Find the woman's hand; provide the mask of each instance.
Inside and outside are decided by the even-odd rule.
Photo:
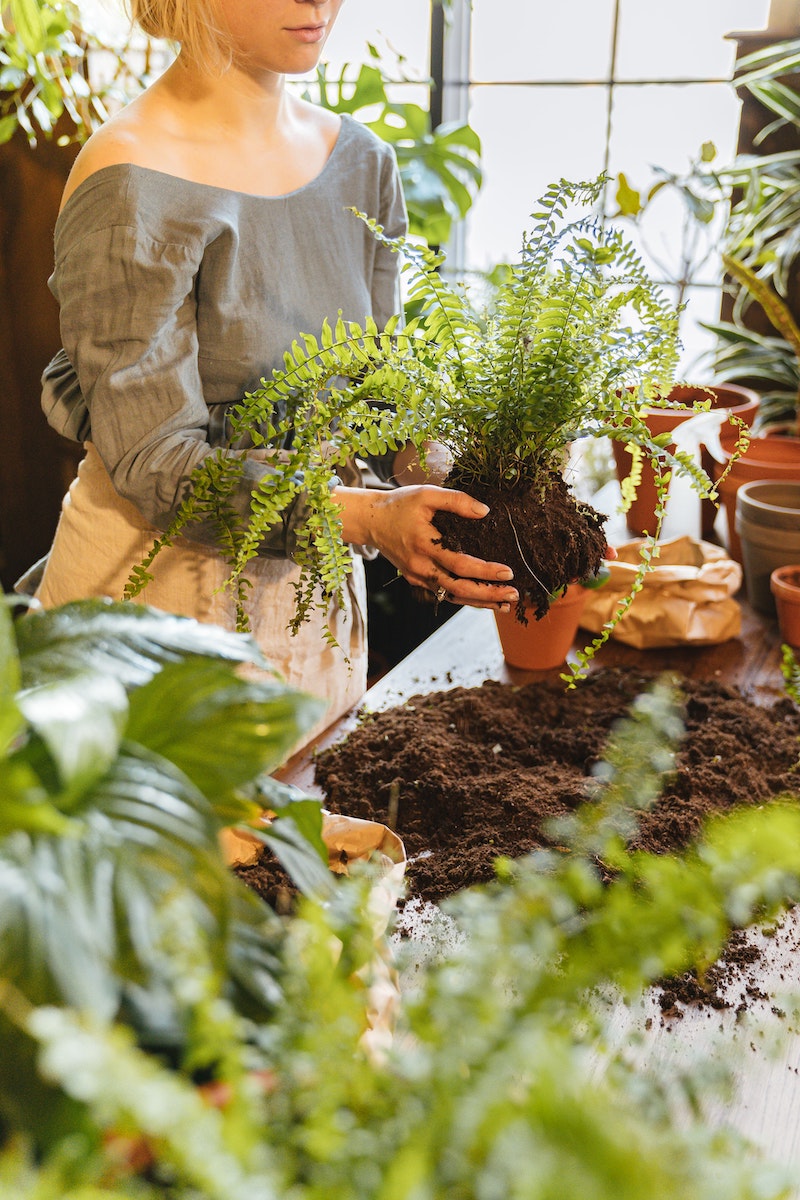
[[[399,487],[390,491],[337,487],[332,495],[342,504],[343,537],[347,543],[373,545],[392,563],[411,585],[427,589],[440,599],[480,608],[508,608],[518,600],[518,592],[509,582],[514,576],[509,566],[444,549],[441,544],[441,535],[432,522],[436,511],[447,510],[466,518],[481,519],[488,511],[486,506],[462,492],[426,484]]]

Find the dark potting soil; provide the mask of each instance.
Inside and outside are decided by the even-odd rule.
[[[569,812],[583,801],[593,765],[601,759],[612,724],[627,714],[634,699],[652,683],[655,676],[631,669],[605,668],[596,670],[572,692],[559,679],[515,687],[496,682],[413,697],[401,706],[367,716],[348,738],[317,756],[315,770],[328,809],[391,825],[403,839],[410,862],[407,871],[407,896],[435,903],[462,888],[491,880],[498,855],[517,857],[549,843],[543,827],[550,818]],[[640,815],[636,847],[661,854],[683,848],[699,834],[704,819],[711,813],[787,794],[800,796],[800,712],[787,697],[768,707],[754,706],[737,691],[716,682],[677,679],[685,701],[685,730],[674,769],[653,809]],[[745,980],[739,1002],[725,997],[724,981],[746,974],[759,952],[735,934],[721,959],[700,981],[692,972],[663,986],[661,1006],[666,1015],[675,1015],[676,1002],[731,1008],[755,998],[756,989]]]
[[[612,724],[627,714],[634,699],[653,682],[654,675],[630,669],[600,668],[569,693],[558,679],[514,687],[496,682],[416,696],[399,707],[366,716],[348,738],[316,756],[315,767],[327,809],[392,825],[403,839],[410,860],[407,872],[407,897],[435,903],[464,887],[493,879],[495,859],[501,855],[516,857],[549,843],[542,827],[548,819],[570,811],[583,801],[593,765],[602,758]],[[769,707],[755,706],[735,690],[712,681],[677,679],[685,701],[685,730],[673,772],[653,810],[640,815],[636,846],[662,854],[682,848],[696,837],[706,816],[741,804],[757,804],[781,794],[800,795],[800,712],[787,697]],[[680,1016],[681,1005],[742,1009],[763,997],[751,973],[760,952],[744,935],[734,933],[721,957],[700,979],[692,972],[663,983],[658,1000],[665,1020]],[[267,850],[256,865],[235,868],[240,877],[278,911],[289,911],[295,890],[291,880]]]
[[[317,755],[314,770],[328,809],[392,825],[403,840],[410,860],[427,850],[432,853],[408,866],[408,889],[412,895],[435,903],[463,887],[492,879],[497,855],[516,857],[549,843],[542,827],[549,819],[569,812],[583,801],[592,768],[601,759],[612,725],[627,714],[634,700],[656,677],[630,668],[601,668],[569,692],[557,678],[516,687],[490,680],[480,686],[415,696],[399,707],[366,716],[348,738]],[[712,681],[678,680],[685,700],[685,731],[673,771],[653,809],[640,815],[636,846],[660,854],[686,846],[698,833],[706,815],[741,804],[757,804],[782,793],[800,793],[800,712],[787,697],[770,707],[754,706],[735,690]]]

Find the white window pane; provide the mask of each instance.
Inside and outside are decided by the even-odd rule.
[[[618,79],[730,78],[733,71],[736,48],[735,42],[724,38],[733,31],[763,29],[767,21],[769,0],[669,0],[668,5],[661,0],[620,0],[620,13],[616,73]]]
[[[609,167],[613,182],[623,172],[629,185],[645,197],[658,178],[655,167],[685,176],[704,142],[713,142],[718,150],[714,165],[725,166],[734,158],[740,103],[733,89],[725,84],[618,86],[614,91]],[[637,227],[627,226],[630,236],[651,272],[661,280],[687,279],[692,283],[716,283],[720,278],[719,239],[728,213],[722,201],[713,220],[707,227],[687,218],[687,208],[673,188],[663,188],[650,204]],[[614,211],[613,199],[608,211]]]
[[[430,0],[403,0],[400,5],[393,0],[346,0],[341,9],[335,26],[325,47],[324,60],[330,64],[332,73],[337,72],[347,62],[360,63],[366,59],[365,47],[368,42],[374,44],[382,54],[389,48],[388,61],[392,62],[393,52],[405,57],[407,73],[416,78],[427,80],[429,76],[430,14]]]
[[[711,383],[714,377],[710,362],[707,356],[714,346],[716,340],[713,334],[701,328],[701,322],[717,322],[720,318],[720,290],[709,288],[691,288],[685,294],[686,307],[681,316],[681,336],[683,350],[679,364],[679,374],[692,383]]]
[[[614,0],[571,0],[567,3],[544,4],[525,0],[474,0],[472,18],[472,80],[592,79],[605,78],[609,74],[613,21]]]
[[[529,215],[550,183],[562,177],[574,180],[592,179],[602,171],[605,136],[607,89],[600,87],[566,88],[531,88],[498,86],[472,89],[470,123],[483,139],[484,184],[467,219],[467,268],[482,270],[517,256],[523,231],[530,227]]]

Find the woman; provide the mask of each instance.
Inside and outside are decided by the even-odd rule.
[[[393,151],[358,123],[309,104],[286,90],[285,78],[314,69],[343,0],[132,0],[133,16],[147,33],[179,42],[179,56],[161,77],[87,141],[68,179],[56,230],[52,289],[59,303],[64,350],[45,372],[44,407],[53,426],[87,444],[87,455],[69,492],[38,594],[47,606],[90,595],[121,596],[127,578],[176,510],[192,470],[210,454],[246,454],[248,466],[234,504],[244,514],[252,488],[269,470],[269,453],[228,445],[227,409],[283,361],[283,353],[300,331],[318,331],[325,317],[361,320],[369,312],[382,325],[400,304],[396,261],[346,209],[351,206],[374,217],[393,235],[405,230],[405,212]],[[516,602],[509,568],[441,549],[431,519],[439,508],[479,519],[487,510],[467,495],[433,486],[407,452],[372,465],[383,478],[404,486],[365,490],[357,470],[330,482],[341,508],[344,539],[355,548],[375,547],[415,584],[461,604],[485,607]],[[359,699],[365,687],[364,584],[361,562],[355,561],[348,604],[318,614],[293,637],[286,631],[294,603],[292,547],[306,514],[300,499],[266,540],[250,570],[250,625],[266,656],[294,686],[328,697],[330,721]],[[232,628],[235,608],[230,592],[219,590],[228,572],[210,529],[196,527],[157,557],[144,602]],[[329,647],[325,623],[348,657]]]

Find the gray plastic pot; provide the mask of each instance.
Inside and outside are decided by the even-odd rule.
[[[736,496],[735,528],[741,542],[743,571],[748,599],[752,607],[766,614],[775,614],[775,603],[770,586],[770,575],[776,568],[800,561],[800,481],[753,480],[739,487]]]

